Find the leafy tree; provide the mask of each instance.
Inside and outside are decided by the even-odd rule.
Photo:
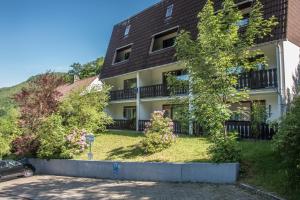
[[[254,59],[262,52],[259,50],[251,50],[255,45],[256,39],[269,35],[276,23],[274,17],[267,19],[263,19],[262,5],[258,0],[252,7],[248,25],[241,30],[237,23],[243,18],[242,14],[235,5],[233,0],[225,0],[223,3],[223,8],[216,13],[212,2],[208,0],[203,10],[199,13],[198,36],[196,40],[193,40],[188,32],[182,31],[177,40],[177,57],[188,68],[193,95],[192,102],[193,108],[193,115],[196,119],[208,131],[214,134],[218,134],[222,133],[225,138],[227,134],[226,132],[225,121],[231,117],[230,105],[243,99],[247,98],[247,91],[238,91],[236,88],[238,81],[240,71],[248,71],[255,68],[260,63],[266,63],[264,58]]]
[[[38,135],[40,143],[40,146],[38,150],[37,156],[40,158],[53,159],[68,158],[72,158],[71,152],[67,149],[66,144],[66,131],[64,127],[62,125],[62,120],[61,116],[54,114],[44,120],[41,124],[39,128]]]
[[[62,103],[59,108],[59,112],[63,119],[63,124],[70,130],[77,129],[81,130],[84,129],[88,131],[96,133],[103,132],[106,128],[107,124],[112,123],[112,119],[103,111],[107,105],[108,99],[108,90],[110,89],[105,86],[100,91],[93,89],[89,92],[84,91],[80,90],[74,92],[65,99]]]
[[[99,74],[100,74],[101,69],[105,58],[101,57],[93,61],[89,62],[85,64],[75,63],[70,66],[72,69],[67,73],[71,76],[77,75],[80,79],[82,79],[95,76]]]
[[[82,70],[83,66],[79,63],[74,63],[69,67],[73,69],[69,70],[68,74],[72,76],[76,75],[79,76],[80,76],[80,74]]]
[[[300,93],[300,60],[299,63],[295,72],[295,76],[294,74],[293,79],[294,84],[292,90],[293,92],[293,96],[298,96]]]
[[[260,128],[262,123],[265,123],[268,117],[268,114],[265,105],[259,102],[255,102],[255,100],[252,105],[251,116],[251,131],[255,138],[258,138],[260,134]]]
[[[300,192],[300,120],[299,122],[300,116],[300,98],[298,95],[294,100],[289,112],[283,117],[282,121],[279,126],[279,129],[273,140],[273,144],[275,151],[280,157],[283,165],[283,169],[286,173],[289,181],[289,183],[287,187],[291,188],[296,189]]]
[[[13,139],[20,134],[20,131],[18,127],[17,121],[18,115],[19,117],[18,112],[15,108],[11,107],[5,111],[5,115],[1,116],[0,117],[0,158],[5,155],[9,153],[10,148],[10,144]]]
[[[15,102],[19,105],[20,109],[20,120],[19,120],[21,128],[23,128],[24,133],[36,133],[38,127],[41,121],[46,117],[50,115],[56,111],[58,107],[58,98],[61,94],[55,89],[59,86],[65,82],[61,77],[49,72],[46,73],[35,78],[29,82],[28,86],[24,88],[18,93],[14,96]]]

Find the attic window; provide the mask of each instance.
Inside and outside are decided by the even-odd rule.
[[[126,61],[130,58],[131,50],[131,45],[129,45],[124,47],[123,47],[116,50],[114,62],[114,64]]]
[[[151,53],[152,52],[153,52],[164,49],[172,47],[175,45],[175,42],[178,31],[178,28],[175,28],[170,30],[154,35],[152,41]]]
[[[128,36],[130,31],[131,25],[127,25],[124,32],[124,37],[127,37]]]
[[[171,17],[173,13],[173,9],[174,5],[172,4],[167,7],[167,8],[165,17],[168,18],[170,18]]]

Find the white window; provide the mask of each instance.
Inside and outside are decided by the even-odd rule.
[[[128,35],[130,31],[131,25],[127,25],[124,32],[124,37],[128,36]]]
[[[167,9],[165,17],[167,18],[171,17],[173,13],[173,9],[174,5],[172,4],[168,6]]]

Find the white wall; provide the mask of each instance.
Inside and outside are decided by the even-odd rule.
[[[270,104],[271,106],[271,116],[268,120],[272,121],[275,120],[279,119],[281,117],[280,106],[281,106],[279,101],[278,100],[278,94],[276,93],[272,93],[274,94],[260,94],[250,95],[250,99],[253,100],[265,100],[266,102],[266,109],[270,108],[269,107]]]
[[[136,106],[136,103],[121,103],[119,104],[111,104],[106,107],[106,112],[114,119],[124,119],[123,114],[123,107],[126,106]]]
[[[108,85],[112,86],[112,91],[115,90],[120,90],[124,89],[124,80],[129,79],[135,78],[137,77],[137,73],[135,72],[133,73],[132,73],[116,77],[108,78],[110,79],[105,79],[103,82]]]
[[[295,73],[295,71],[297,67],[300,62],[300,47],[288,41],[284,41],[283,44],[283,58],[285,74],[284,76],[285,80],[285,89],[290,88],[290,90],[292,89],[293,85],[293,80],[292,78]]]

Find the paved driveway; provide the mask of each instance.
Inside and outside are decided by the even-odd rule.
[[[116,181],[95,179],[49,176],[33,176],[35,177],[17,179],[4,182],[0,182],[0,199],[11,200],[45,200],[68,199],[73,200],[86,199],[90,200],[95,199],[160,199],[165,200],[170,199],[174,200],[175,199],[182,200],[187,199],[216,200],[214,199],[229,200],[256,200],[262,198],[247,192],[233,185],[194,184],[190,183],[162,183],[150,182]]]

